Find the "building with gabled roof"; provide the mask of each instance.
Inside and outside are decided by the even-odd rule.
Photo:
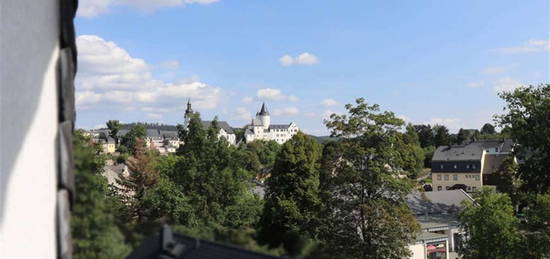
[[[431,166],[433,189],[435,191],[439,191],[452,189],[457,186],[464,187],[466,192],[475,192],[480,190],[486,183],[490,183],[489,179],[497,171],[504,160],[510,156],[513,150],[513,142],[509,139],[502,139],[500,140],[480,140],[467,143],[461,145],[443,146],[438,147],[434,153],[432,160]]]
[[[230,144],[235,145],[236,145],[236,135],[232,127],[225,121],[217,121],[217,126],[218,124],[219,130],[218,137],[222,137],[226,139]],[[191,105],[190,100],[188,100],[187,107],[184,117],[184,126],[187,127],[191,118],[191,117],[194,112]],[[204,129],[209,129],[212,125],[213,121],[201,121]]]

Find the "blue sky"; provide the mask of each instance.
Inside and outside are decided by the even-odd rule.
[[[124,122],[144,121],[174,124],[182,122],[185,103],[188,97],[205,120],[217,116],[235,126],[241,126],[249,122],[264,100],[267,104],[274,123],[296,122],[306,132],[317,135],[328,134],[322,122],[326,114],[344,112],[343,105],[363,96],[370,103],[377,103],[412,123],[446,124],[453,132],[459,128],[479,128],[483,123],[492,121],[493,114],[501,112],[503,104],[495,94],[501,89],[509,90],[520,85],[550,83],[550,6],[547,0],[513,1],[502,0],[494,1],[363,1],[204,0],[81,0],[76,24],[79,50],[79,73],[77,77],[77,126],[87,128],[99,126],[109,119],[118,119]]]

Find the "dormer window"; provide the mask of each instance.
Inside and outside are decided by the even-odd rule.
[[[457,169],[457,165],[455,163],[453,167],[455,169]]]
[[[442,163],[440,166],[440,169],[444,169],[444,165]]]
[[[466,165],[466,168],[469,169],[470,169],[470,165]]]
[[[471,168],[476,169],[476,165],[475,164],[471,166],[473,167]]]

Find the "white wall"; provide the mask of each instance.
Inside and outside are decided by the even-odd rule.
[[[409,245],[408,249],[409,248],[411,250],[412,254],[410,258],[413,259],[425,259],[426,254],[425,253],[425,249],[424,244],[416,244],[414,245]]]
[[[0,0],[0,258],[56,258],[55,218],[56,184],[55,139],[57,128],[57,92],[55,66],[58,54],[58,0]]]

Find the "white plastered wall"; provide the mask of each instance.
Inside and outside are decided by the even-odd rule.
[[[56,258],[55,214],[56,194],[56,176],[55,149],[58,115],[56,72],[56,64],[59,46],[59,27],[58,0],[0,0],[0,258]]]

